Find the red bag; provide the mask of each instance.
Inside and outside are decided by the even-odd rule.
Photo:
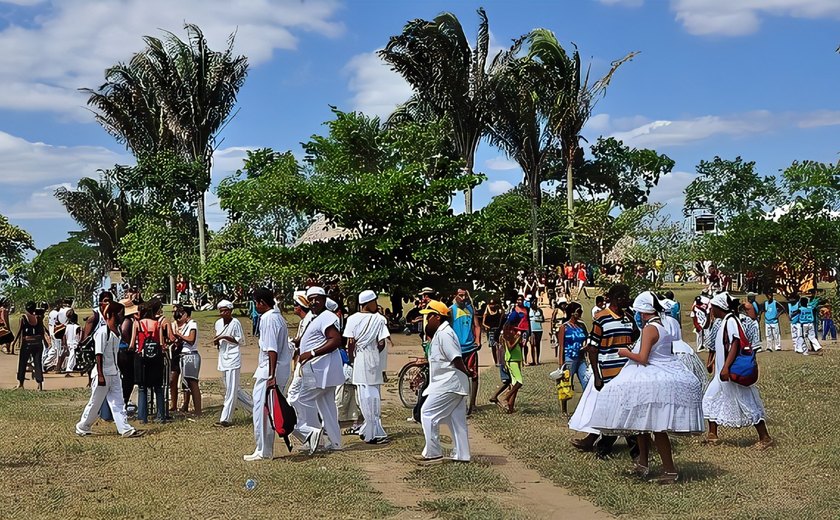
[[[285,443],[289,451],[293,451],[289,436],[293,431],[296,425],[297,419],[296,413],[294,409],[287,401],[285,397],[276,385],[274,385],[266,389],[265,410],[272,428]]]

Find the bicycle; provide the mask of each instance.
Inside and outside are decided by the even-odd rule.
[[[427,360],[421,357],[414,358],[401,368],[398,377],[398,391],[400,399],[404,407],[408,408],[412,408],[417,404],[419,391],[426,386],[429,376],[429,365]]]

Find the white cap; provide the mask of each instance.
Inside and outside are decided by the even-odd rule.
[[[338,305],[335,301],[330,298],[327,298],[326,301],[325,306],[329,311],[334,312],[338,309]]]
[[[660,304],[666,312],[670,312],[673,307],[674,307],[675,303],[674,301],[666,298],[664,299],[659,301]]]
[[[306,297],[306,291],[294,291],[293,296],[293,303],[307,309],[309,308],[309,303]]]
[[[316,286],[314,286],[307,289],[305,295],[308,298],[319,295],[322,296],[326,296],[326,294],[323,288]]]
[[[217,309],[227,308],[232,310],[234,308],[234,304],[228,300],[224,299],[220,301],[219,301],[217,305]]]
[[[714,296],[711,300],[710,304],[725,311],[729,311],[731,298],[727,292],[720,292]]]
[[[632,309],[637,312],[647,314],[654,314],[658,312],[654,305],[654,301],[656,297],[651,291],[646,291],[639,294],[635,299],[632,305]]]
[[[358,297],[358,301],[360,305],[362,305],[377,299],[377,297],[375,292],[371,290],[365,290],[360,293]]]

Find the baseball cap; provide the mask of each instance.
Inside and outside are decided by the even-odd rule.
[[[421,314],[438,314],[444,316],[449,316],[450,310],[446,305],[441,302],[437,300],[430,300],[427,305],[426,308],[420,311]]]

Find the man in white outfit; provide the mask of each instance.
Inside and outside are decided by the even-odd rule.
[[[348,317],[343,335],[348,339],[348,353],[353,367],[352,382],[357,388],[357,394],[364,421],[358,432],[361,439],[370,444],[383,444],[389,440],[382,426],[381,419],[381,398],[380,387],[383,383],[383,358],[381,354],[385,348],[385,342],[390,339],[386,318],[377,312],[377,299],[374,291],[366,290],[359,294],[360,311]]]
[[[217,369],[222,373],[222,377],[225,388],[225,397],[220,419],[214,426],[228,427],[232,425],[232,418],[237,400],[248,410],[253,410],[253,401],[251,396],[240,387],[241,356],[240,351],[241,344],[244,334],[239,320],[232,317],[233,303],[227,300],[221,300],[217,305],[220,315],[214,326],[215,331],[214,344],[219,348]]]
[[[288,327],[281,313],[276,307],[273,292],[267,289],[261,288],[254,291],[253,298],[257,311],[261,315],[259,325],[259,345],[258,366],[254,374],[255,382],[253,389],[253,412],[254,435],[256,447],[252,454],[243,456],[244,461],[254,461],[272,458],[275,434],[266,415],[265,404],[268,389],[276,384],[282,392],[289,377],[292,353],[288,341]]]
[[[76,434],[80,436],[92,435],[91,427],[99,417],[103,402],[107,401],[119,434],[125,437],[134,437],[141,436],[144,432],[136,430],[127,422],[125,404],[122,393],[121,378],[117,363],[117,356],[120,338],[119,327],[117,323],[117,315],[123,308],[120,303],[111,302],[105,309],[102,316],[105,321],[104,325],[100,326],[94,334],[95,353],[96,365],[92,373],[91,397],[83,412],[80,420],[75,427]]]
[[[292,386],[300,388],[297,394],[290,403],[295,409],[297,416],[297,424],[293,433],[312,454],[319,448],[322,434],[325,430],[330,440],[329,449],[341,449],[340,431],[335,400],[336,387],[343,384],[345,379],[341,356],[338,350],[341,344],[341,335],[339,331],[339,319],[334,313],[326,309],[326,294],[322,287],[310,287],[305,294],[310,306],[312,317],[300,339],[298,366]]]
[[[446,304],[432,299],[421,313],[427,315],[426,335],[432,337],[428,353],[430,383],[422,395],[428,396],[421,409],[421,418],[425,439],[425,446],[421,455],[415,458],[425,464],[434,464],[444,461],[440,440],[440,423],[448,426],[455,441],[451,459],[460,462],[469,462],[470,454],[466,415],[467,397],[469,393],[468,370],[461,356],[460,341],[448,322],[450,311]]]

